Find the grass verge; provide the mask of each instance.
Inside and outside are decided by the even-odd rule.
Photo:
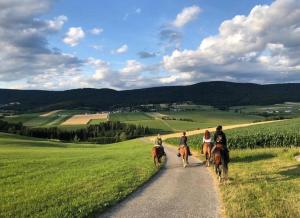
[[[232,161],[229,166],[229,172],[230,184],[225,184],[220,186],[222,196],[226,210],[227,217],[279,217],[298,217],[300,213],[300,164],[293,157],[300,152],[299,148],[288,149],[278,148],[257,149],[233,150],[230,153]]]

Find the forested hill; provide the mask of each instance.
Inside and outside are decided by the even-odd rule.
[[[74,108],[79,108],[86,107],[107,110],[120,106],[129,106],[156,103],[167,103],[191,101],[195,103],[206,105],[211,105],[219,107],[223,106],[248,105],[264,105],[287,102],[287,101],[296,102],[300,102],[300,83],[262,85],[246,83],[216,82],[204,82],[187,86],[180,86],[158,87],[142,89],[119,91],[108,89],[77,89],[62,91],[19,90],[5,89],[0,89],[0,109],[3,108],[3,105],[11,103],[14,107],[22,110],[37,109],[51,109]]]

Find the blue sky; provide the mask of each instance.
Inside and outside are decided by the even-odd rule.
[[[299,50],[300,42],[300,4],[298,0],[284,0],[268,1],[248,0],[238,5],[236,0],[185,0],[128,0],[124,1],[110,0],[93,0],[81,1],[61,0],[57,1],[43,0],[26,0],[21,3],[17,1],[0,1],[0,29],[5,33],[0,36],[3,49],[0,53],[0,61],[4,64],[0,72],[0,88],[7,88],[64,90],[65,89],[89,87],[100,88],[128,89],[167,85],[183,85],[206,81],[219,80],[238,82],[272,83],[287,82],[298,82],[300,70]]]

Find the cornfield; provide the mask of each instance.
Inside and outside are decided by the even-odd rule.
[[[283,122],[262,125],[228,130],[224,131],[226,135],[228,148],[233,149],[251,148],[262,147],[283,147],[300,146],[300,119],[291,119],[293,120],[281,121]],[[194,149],[198,149],[202,143],[202,139],[203,135],[196,135],[188,138],[188,144]],[[178,144],[179,138],[174,138],[166,141],[172,144]]]

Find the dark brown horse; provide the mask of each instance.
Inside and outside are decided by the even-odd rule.
[[[154,165],[157,167],[159,167],[161,163],[161,158],[166,155],[164,152],[163,148],[159,146],[154,146],[151,151],[152,156],[154,163]]]
[[[184,169],[188,164],[188,153],[189,155],[188,151],[188,147],[183,145],[182,144],[179,148],[179,152],[182,159]]]
[[[218,177],[219,182],[223,181],[221,180],[223,179],[227,179],[228,168],[228,164],[224,158],[222,158],[222,155],[223,145],[217,143],[213,153],[214,159],[214,165],[215,171]]]

